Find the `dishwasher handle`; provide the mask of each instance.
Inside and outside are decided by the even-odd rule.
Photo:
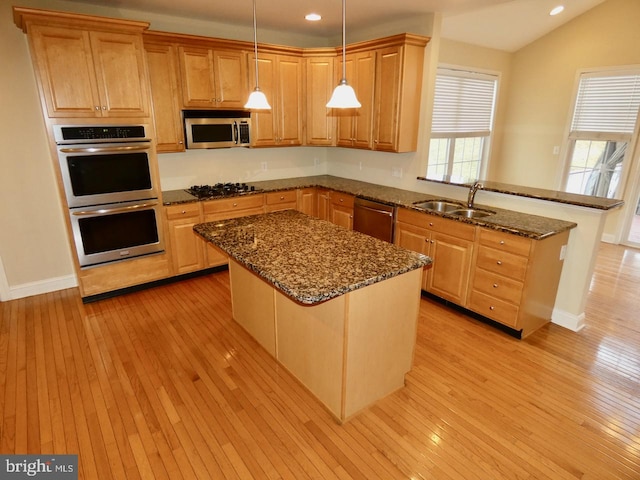
[[[373,212],[378,213],[389,216],[389,217],[393,217],[393,210],[385,210],[374,208],[360,204],[359,205],[358,203],[357,208],[368,210]]]

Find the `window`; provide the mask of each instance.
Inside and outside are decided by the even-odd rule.
[[[625,160],[628,156],[629,146],[635,131],[640,105],[640,71],[622,71],[614,73],[609,71],[585,73],[581,75],[569,135],[568,162],[565,186],[566,192],[610,198],[618,198],[622,195],[623,175],[625,171]]]
[[[465,180],[479,178],[485,168],[493,122],[498,77],[494,75],[450,69],[439,68],[436,77],[433,119],[426,178],[439,179],[445,176],[461,178]]]

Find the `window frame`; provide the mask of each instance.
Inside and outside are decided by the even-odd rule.
[[[440,133],[433,133],[433,111],[432,115],[429,133],[429,139],[426,145],[426,155],[427,157],[423,171],[426,178],[428,178],[427,173],[429,169],[430,151],[431,139],[448,139],[451,147],[448,156],[447,172],[451,172],[452,164],[449,160],[453,158],[455,154],[453,146],[458,138],[469,138],[478,137],[484,139],[480,161],[480,165],[478,174],[478,178],[484,178],[489,168],[489,165],[495,132],[496,118],[498,114],[502,72],[469,66],[442,63],[437,66],[436,76],[444,71],[455,72],[459,72],[461,77],[467,76],[473,78],[484,78],[490,77],[495,80],[494,96],[490,123],[490,127],[488,136],[479,135],[476,133],[472,133],[465,135],[459,132],[452,132],[448,135]],[[434,78],[433,100],[435,106],[435,76]]]
[[[564,150],[560,190],[569,193],[575,193],[567,191],[571,171],[573,155],[575,150],[576,142],[581,140],[594,141],[627,141],[627,147],[622,162],[622,167],[619,180],[613,198],[623,198],[627,190],[631,172],[636,154],[636,149],[640,127],[640,109],[637,115],[633,133],[629,135],[615,132],[591,132],[577,131],[572,134],[572,129],[581,80],[585,75],[591,77],[604,77],[628,74],[640,75],[640,65],[623,65],[625,66],[602,67],[596,67],[581,69],[577,71],[574,84],[572,100],[567,118],[567,123],[564,140],[566,146]]]

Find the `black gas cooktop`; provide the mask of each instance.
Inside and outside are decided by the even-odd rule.
[[[245,183],[218,183],[214,185],[195,185],[185,190],[190,194],[195,196],[199,199],[228,196],[234,196],[250,192],[259,191],[254,186],[250,186]]]

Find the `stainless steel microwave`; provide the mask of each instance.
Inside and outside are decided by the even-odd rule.
[[[250,132],[251,119],[249,112],[237,111],[193,111],[183,111],[186,142],[186,149],[207,149],[237,147],[241,146],[248,147],[251,141]]]

